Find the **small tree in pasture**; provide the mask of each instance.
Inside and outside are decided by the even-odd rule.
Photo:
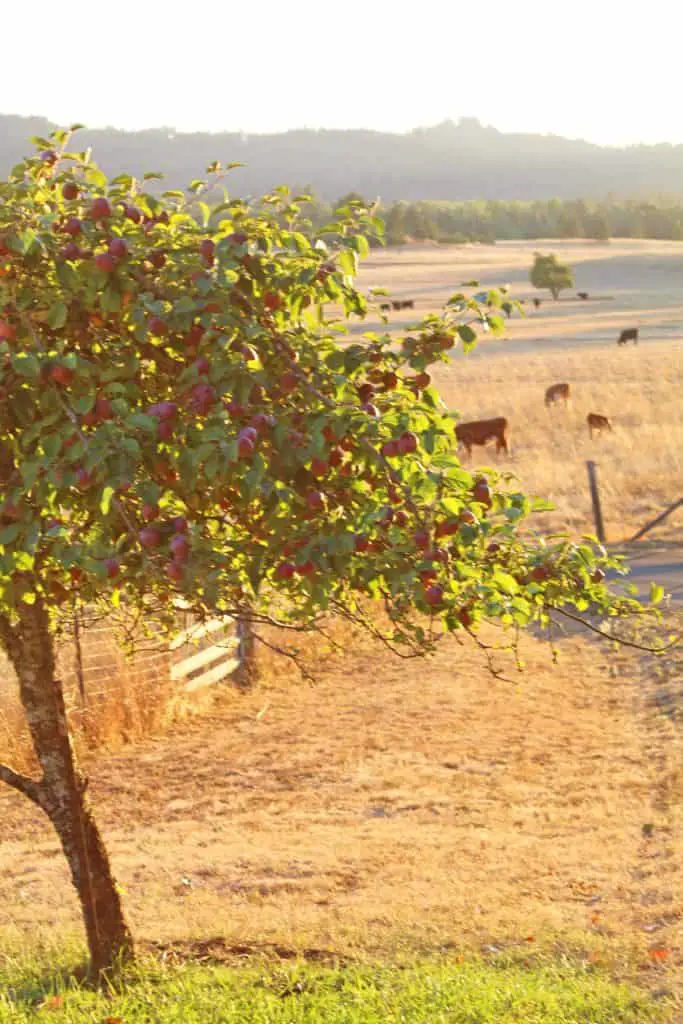
[[[574,279],[573,272],[570,266],[559,261],[556,255],[552,254],[545,255],[535,252],[533,266],[530,272],[531,283],[538,289],[549,289],[554,299],[557,299],[561,290],[574,287]]]
[[[367,306],[352,282],[379,222],[354,202],[319,235],[300,230],[301,204],[283,187],[253,205],[225,194],[213,206],[204,201],[208,183],[194,180],[187,191],[156,193],[126,174],[108,180],[86,154],[71,150],[69,132],[56,132],[0,186],[0,642],[13,665],[39,769],[35,778],[0,763],[0,778],[43,810],[57,831],[82,908],[94,973],[132,955],[133,942],[71,740],[61,684],[55,673],[55,637],[79,608],[121,609],[172,636],[178,600],[197,617],[231,616],[249,620],[257,638],[260,624],[314,630],[326,612],[360,623],[397,651],[426,655],[448,631],[473,630],[486,618],[514,627],[546,622],[557,609],[618,611],[632,603],[615,599],[604,584],[606,553],[591,543],[535,542],[517,529],[533,506],[523,493],[459,466],[453,421],[430,382],[429,365],[446,359],[457,342],[472,347],[476,325],[500,331],[503,318],[460,293],[399,342],[388,334],[343,340],[344,316],[363,317]],[[220,167],[208,170],[220,189]]]

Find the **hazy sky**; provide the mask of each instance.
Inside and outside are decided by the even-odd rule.
[[[173,126],[180,130],[279,131],[303,126],[336,128],[365,127],[398,131],[471,115],[504,131],[548,132],[610,144],[683,140],[680,69],[682,15],[671,0],[653,0],[643,5],[604,0],[489,2],[370,0],[206,0],[202,3],[118,0],[74,7],[49,0],[4,4],[1,112],[44,115],[61,124],[78,121],[93,127],[108,125],[125,128]]]

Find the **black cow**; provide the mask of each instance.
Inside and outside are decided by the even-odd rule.
[[[631,341],[636,345],[638,342],[639,332],[638,328],[629,328],[621,331],[617,343],[619,345],[623,345]]]
[[[534,306],[538,309],[541,305],[541,300],[538,298],[533,298],[533,302]]]
[[[383,303],[380,305],[380,309],[382,312],[386,312],[391,310],[391,304],[389,303]]]
[[[585,292],[578,292],[577,294],[578,296],[581,300],[585,300],[589,299],[589,293]]]

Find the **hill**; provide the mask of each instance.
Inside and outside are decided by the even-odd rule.
[[[380,195],[383,201],[427,199],[548,199],[664,192],[681,193],[683,180],[683,146],[665,144],[624,148],[604,147],[551,135],[503,133],[468,117],[457,123],[450,121],[401,135],[369,130],[295,130],[280,134],[244,135],[237,133],[178,133],[167,127],[132,132],[109,128],[81,132],[80,146],[91,146],[106,172],[163,170],[171,186],[179,186],[201,174],[211,160],[240,161],[248,166],[233,173],[233,189],[241,193],[261,193],[282,182],[312,186],[321,197],[330,200],[353,189],[371,198]],[[4,176],[28,150],[27,140],[34,135],[44,136],[54,127],[46,118],[0,115],[0,174]]]

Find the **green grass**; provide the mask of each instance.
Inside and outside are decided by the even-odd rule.
[[[626,1024],[663,1019],[646,995],[626,985],[617,984],[595,969],[554,965],[534,966],[504,962],[493,964],[475,960],[458,963],[434,960],[406,967],[370,966],[327,968],[298,964],[233,967],[163,967],[148,964],[127,975],[126,981],[102,994],[78,985],[56,970],[43,976],[18,962],[0,960],[0,1023],[48,1020],[52,1022],[99,1022],[116,1017],[127,1024],[214,1024],[400,1024],[560,1024]]]

